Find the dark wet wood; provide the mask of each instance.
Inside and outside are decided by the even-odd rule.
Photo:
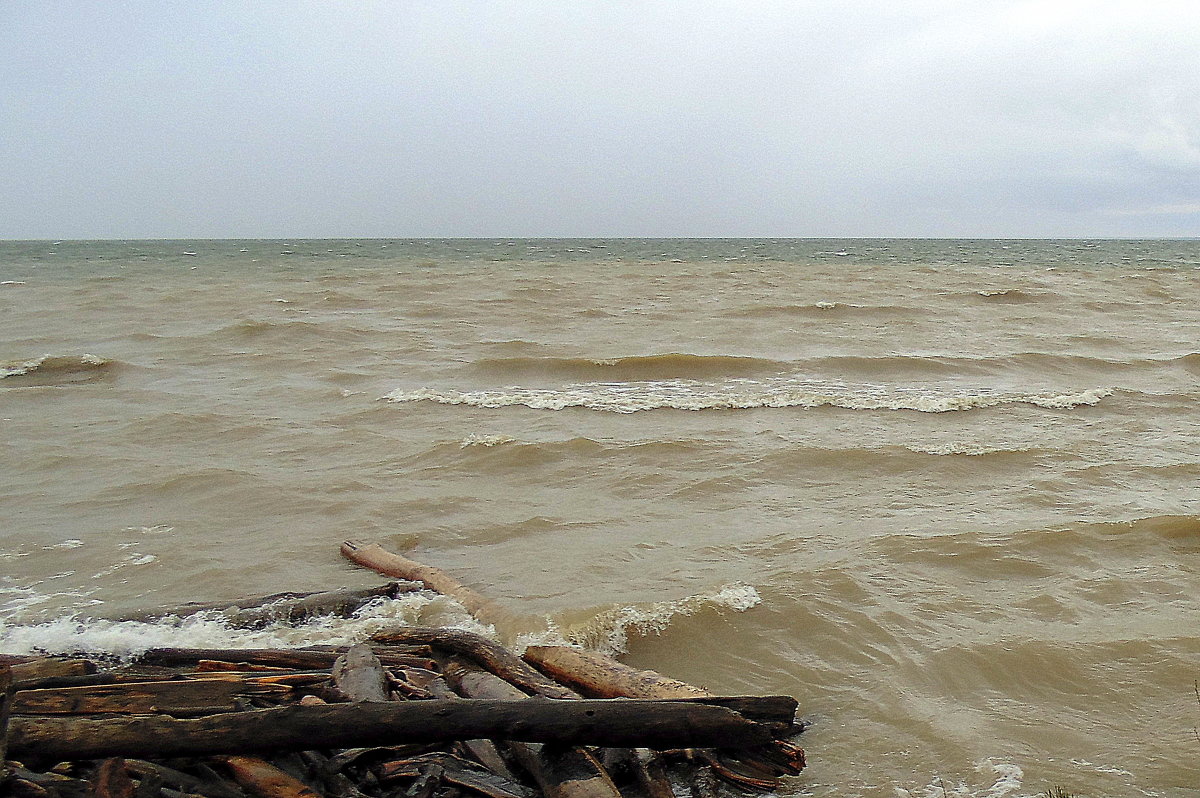
[[[219,649],[161,648],[148,650],[141,658],[141,662],[151,664],[179,665],[196,664],[204,660],[232,663],[243,663],[301,669],[329,669],[343,652],[334,650]],[[385,666],[432,668],[437,666],[428,657],[380,650],[378,657]]]
[[[10,664],[0,664],[0,785],[7,779],[7,759],[8,727],[13,695],[13,680]]]
[[[447,754],[429,754],[411,759],[387,762],[374,769],[377,776],[382,782],[397,778],[418,778],[433,763],[441,768],[441,779],[446,782],[467,788],[491,798],[531,798],[531,791],[518,782],[500,776],[460,758]]]
[[[388,583],[370,588],[296,593],[286,592],[231,601],[209,602],[193,602],[169,608],[121,616],[115,620],[151,621],[167,617],[186,618],[202,612],[218,613],[227,624],[245,628],[257,628],[272,622],[297,623],[312,617],[323,616],[347,617],[369,602],[382,597],[392,598],[421,589],[422,584],[407,581]]]
[[[551,745],[539,745],[522,742],[510,742],[507,746],[517,762],[534,780],[547,798],[620,798],[620,792],[600,762],[585,748],[551,740]],[[446,676],[456,691],[465,696],[476,699],[486,698],[525,704],[533,701],[516,688],[493,674],[465,667],[461,662],[451,662],[445,669]]]
[[[436,700],[308,706],[299,705],[178,720],[162,716],[102,719],[14,717],[10,724],[10,756],[32,755],[45,759],[91,759],[109,756],[184,756],[221,753],[347,747],[486,738],[575,744],[662,748],[709,746],[739,747],[759,745],[770,740],[769,730],[728,709],[691,703],[648,701],[552,701]]]
[[[169,712],[173,710],[216,710],[231,711],[237,709],[234,699],[239,696],[282,694],[290,692],[290,688],[284,685],[263,684],[241,679],[208,679],[126,683],[90,686],[17,691],[12,702],[13,715],[50,715]]]
[[[393,644],[398,643],[423,644],[468,658],[487,670],[528,693],[551,698],[579,698],[578,694],[540,673],[506,648],[482,636],[455,629],[416,627],[406,627],[371,636],[373,641]]]
[[[161,764],[134,759],[127,759],[125,765],[127,771],[143,779],[153,776],[161,780],[161,783],[184,792],[214,798],[245,798],[245,793],[232,785],[216,779],[202,779]]]

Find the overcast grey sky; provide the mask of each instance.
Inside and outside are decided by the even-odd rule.
[[[503,0],[359,2],[0,2],[0,238],[448,236],[1200,236],[1200,1],[804,0],[781,2]]]

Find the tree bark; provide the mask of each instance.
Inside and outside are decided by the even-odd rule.
[[[436,700],[308,706],[299,705],[186,719],[153,716],[96,720],[77,718],[13,718],[10,724],[9,748],[12,758],[27,755],[48,759],[95,759],[109,756],[158,757],[426,743],[483,738],[668,749],[695,746],[742,747],[760,745],[771,740],[768,729],[725,708],[678,702],[639,701],[550,701]]]

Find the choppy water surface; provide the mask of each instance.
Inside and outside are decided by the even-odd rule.
[[[462,621],[447,602],[420,596],[375,609],[352,623],[238,634],[204,619],[175,627],[83,621],[178,602],[376,582],[338,558],[345,537],[375,539],[452,572],[561,636],[725,693],[793,693],[814,725],[805,736],[811,767],[787,787],[797,795],[1017,798],[1060,784],[1083,796],[1199,796],[1200,630],[1200,242],[494,240],[484,241],[30,242],[0,243],[0,427],[5,445],[0,477],[0,650],[132,650],[165,643],[284,644],[348,639],[395,620]]]

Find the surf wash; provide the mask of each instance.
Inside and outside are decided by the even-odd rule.
[[[743,792],[772,789],[804,768],[804,752],[790,740],[804,729],[795,721],[796,700],[786,696],[719,696],[650,671],[636,670],[598,653],[565,646],[530,646],[522,657],[482,635],[457,629],[401,625],[376,631],[367,644],[281,649],[150,649],[127,664],[105,668],[87,655],[70,658],[0,655],[7,728],[8,755],[25,762],[71,762],[69,770],[37,771],[14,764],[9,782],[22,791],[74,790],[103,794],[167,795],[163,789],[217,796],[236,794],[235,783],[249,792],[293,795],[371,793],[381,787],[448,797],[464,789],[493,798],[528,798],[533,795],[616,798],[633,793],[659,798],[687,786],[713,796],[717,778]],[[347,616],[367,605],[426,590],[456,600],[481,623],[518,626],[522,619],[441,571],[369,544],[346,542],[341,552],[355,563],[403,580],[367,590],[266,596],[227,604],[190,604],[121,623],[219,613],[229,625],[253,628],[276,622]]]

